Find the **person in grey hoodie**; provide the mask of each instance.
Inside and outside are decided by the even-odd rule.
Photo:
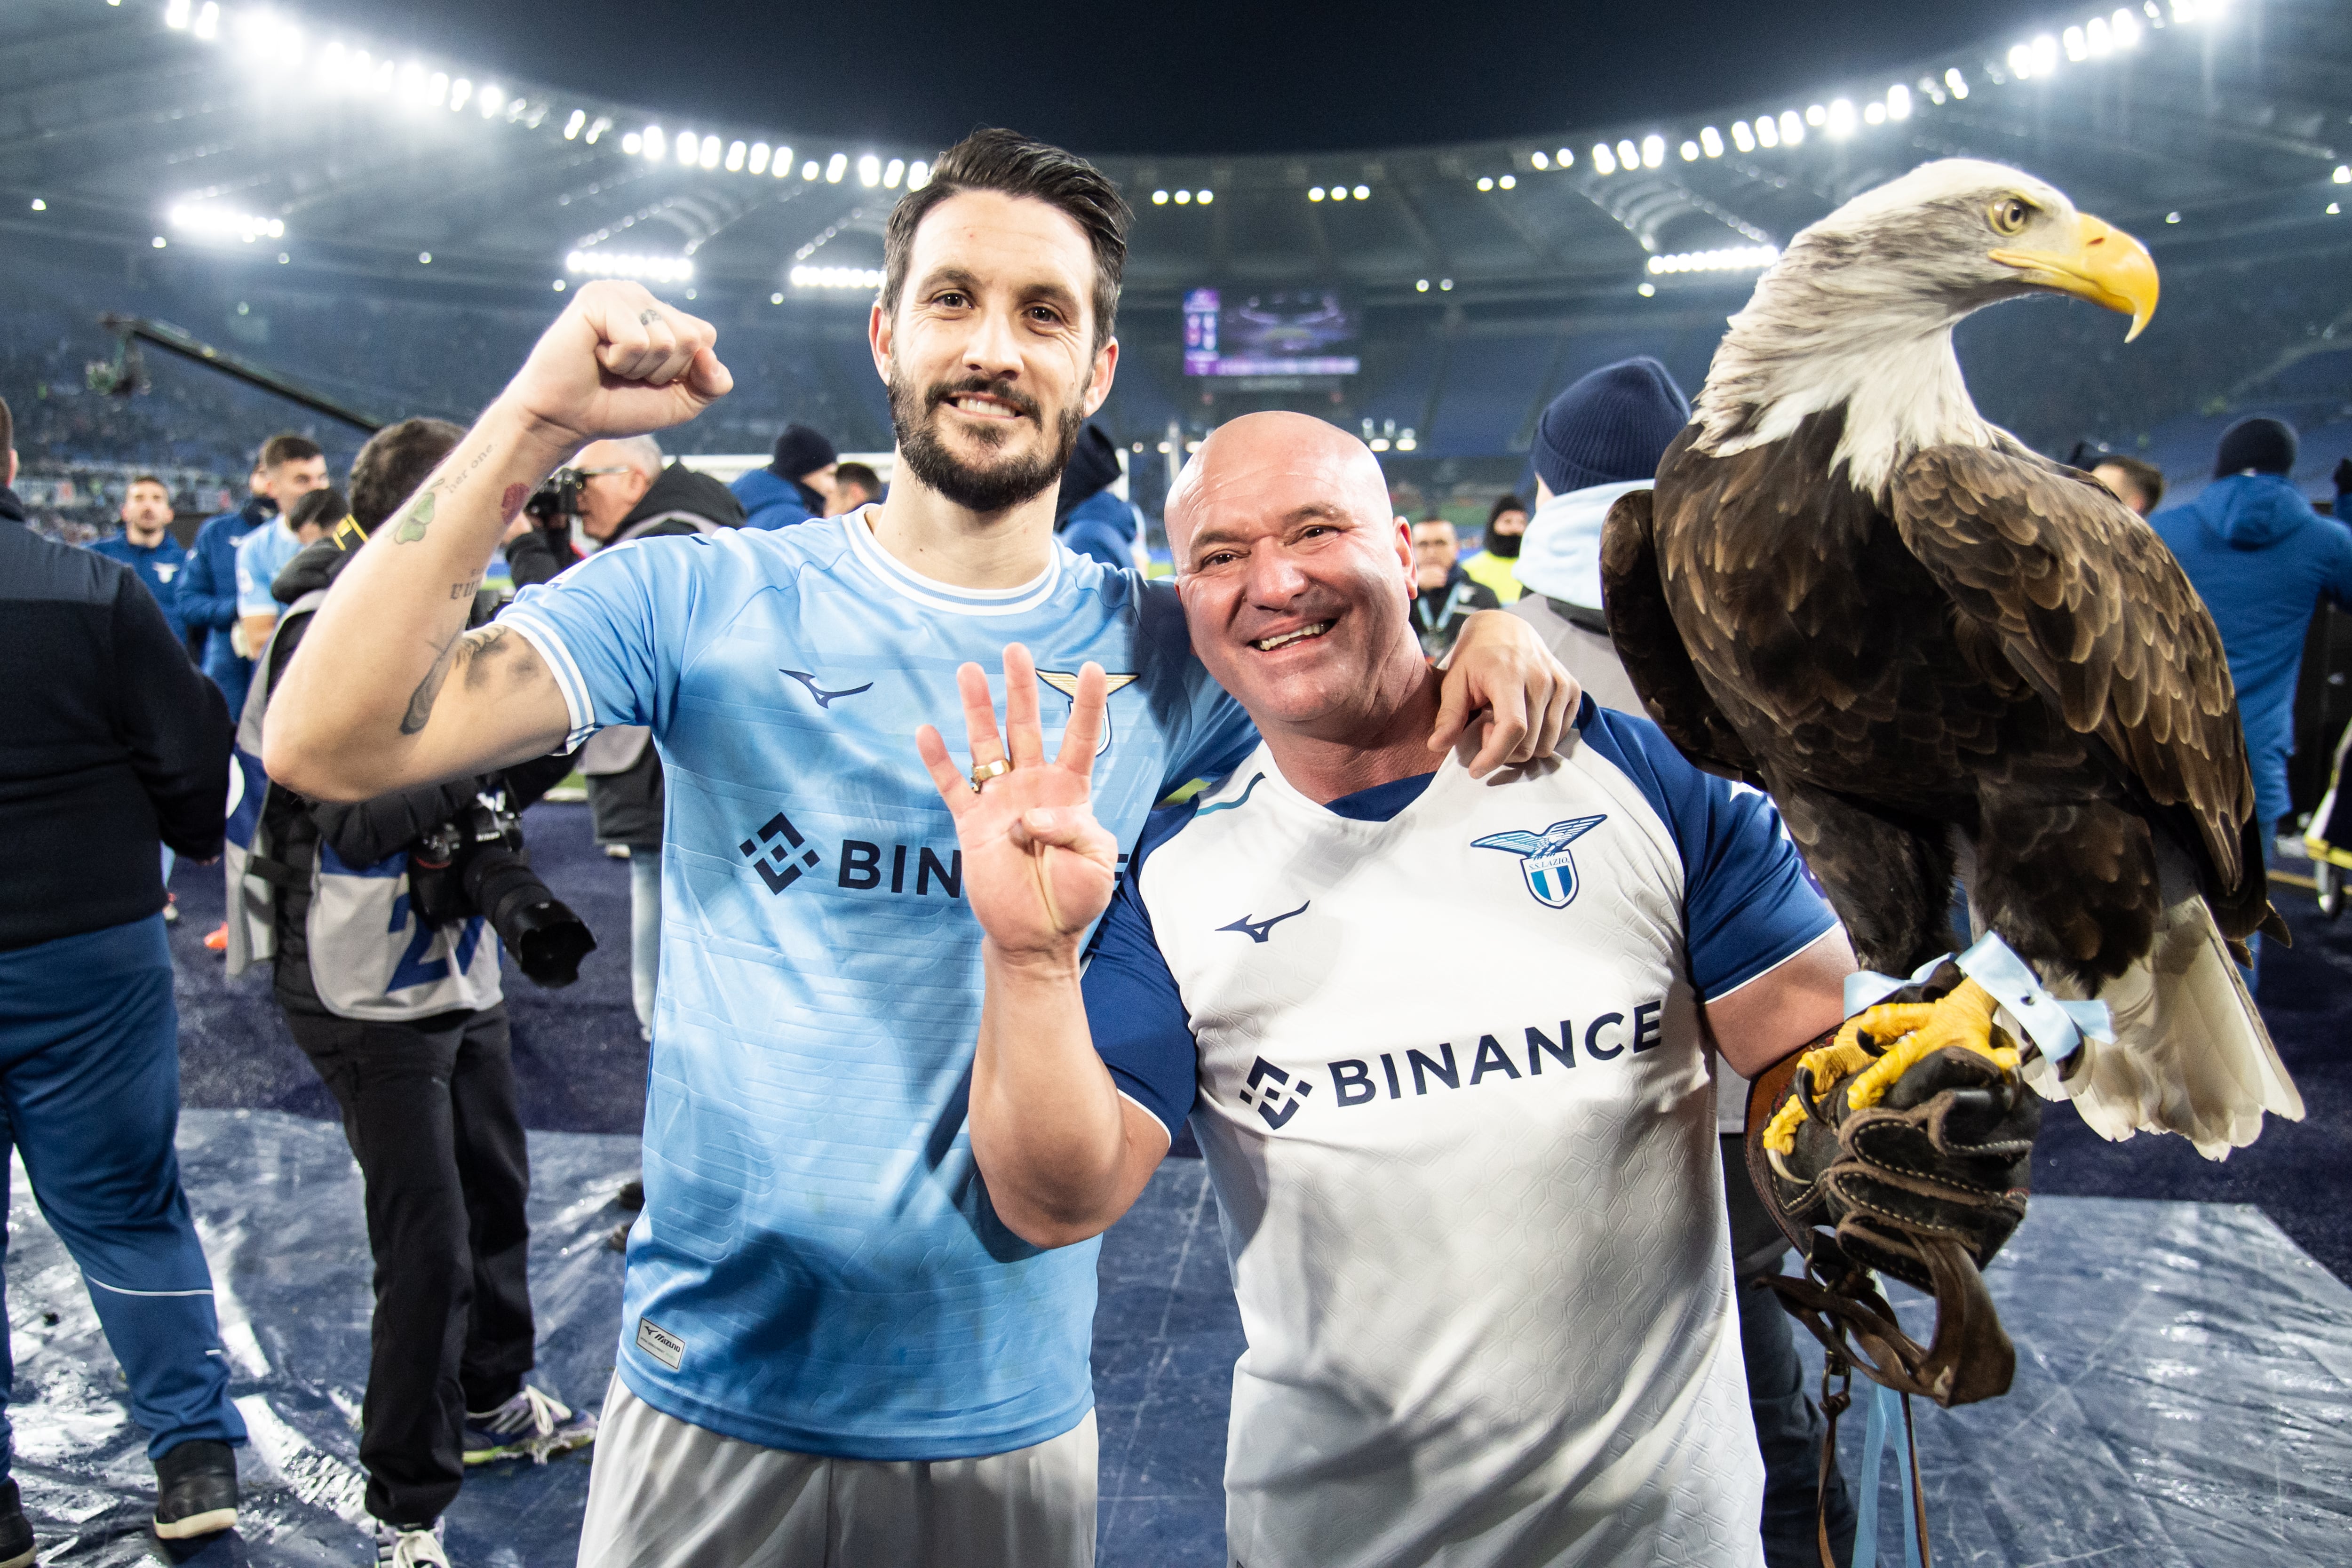
[[[1538,424],[1532,455],[1537,476],[1537,508],[1527,527],[1515,574],[1528,591],[1508,611],[1529,622],[1599,704],[1639,716],[1644,710],[1610,640],[1602,605],[1600,563],[1601,531],[1610,509],[1621,495],[1653,485],[1658,461],[1690,417],[1688,400],[1664,367],[1654,358],[1637,357],[1601,367],[1577,380],[1549,405]]]
[[[2231,426],[2219,442],[2213,481],[2189,501],[2157,513],[2150,521],[2204,601],[2220,632],[2234,683],[2265,845],[2291,809],[2286,763],[2294,749],[2293,708],[2305,636],[2319,600],[2352,605],[2352,528],[2317,513],[2287,477],[2296,459],[2298,438],[2293,426],[2275,419],[2252,416]]]

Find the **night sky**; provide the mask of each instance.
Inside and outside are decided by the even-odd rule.
[[[662,112],[814,135],[948,144],[976,124],[997,121],[1087,153],[1208,153],[1368,148],[1549,133],[1857,84],[1922,55],[2079,23],[2094,5],[1997,0],[1789,0],[1756,5],[1561,5],[1542,0],[1266,5],[1227,0],[1028,0],[1006,6],[914,0],[821,5],[716,0],[305,0],[303,16],[516,76],[603,94]]]

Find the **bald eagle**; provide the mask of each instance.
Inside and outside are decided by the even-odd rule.
[[[2072,295],[2130,315],[2136,337],[2158,301],[2157,272],[2145,248],[2035,177],[1987,162],[1934,162],[1852,201],[1794,237],[1721,342],[1691,422],[1662,458],[1654,490],[1621,499],[1603,534],[1605,610],[1620,656],[1651,714],[1695,763],[1769,791],[1868,968],[1900,975],[1948,951],[1954,876],[1965,878],[1973,921],[1999,934],[2058,995],[2106,1001],[2117,1037],[2027,1075],[2112,1140],[2155,1129],[2184,1133],[2210,1159],[2254,1140],[2265,1110],[2299,1120],[2302,1105],[2231,960],[2256,930],[2287,935],[2266,897],[2263,847],[2229,669],[2212,619],[2157,534],[2090,477],[2042,458],[1978,414],[1951,344],[1954,326],[1976,309],[2040,290]]]

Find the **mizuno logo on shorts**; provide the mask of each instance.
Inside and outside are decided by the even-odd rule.
[[[636,1347],[674,1372],[678,1370],[686,1346],[682,1340],[641,1317],[637,1328],[635,1342]]]

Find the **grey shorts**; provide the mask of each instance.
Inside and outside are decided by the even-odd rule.
[[[1092,1411],[1071,1431],[1028,1447],[983,1458],[930,1461],[862,1461],[795,1454],[731,1438],[662,1414],[632,1394],[614,1375],[601,1416],[578,1559],[579,1568],[1091,1568],[1095,1559],[1097,1440]]]

